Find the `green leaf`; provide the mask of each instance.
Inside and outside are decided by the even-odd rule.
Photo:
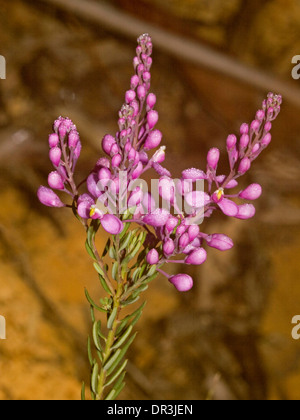
[[[99,275],[99,279],[102,286],[105,291],[110,295],[112,295],[112,293],[106,282],[104,278],[100,273]]]
[[[93,358],[91,346],[91,340],[89,336],[88,337],[88,342],[87,346],[88,352],[88,357],[90,365],[93,366],[95,362],[95,359]]]
[[[126,223],[124,227],[122,232],[119,235],[120,240],[122,240],[122,239],[126,234],[128,231],[130,227],[131,223]]]
[[[140,296],[139,296],[132,298],[133,297],[129,297],[126,301],[123,301],[121,302],[123,307],[130,305],[134,303],[139,300]]]
[[[85,384],[86,383],[82,382],[81,395],[81,400],[84,401],[86,400],[85,393]]]
[[[114,355],[114,359],[112,363],[108,366],[104,369],[107,370],[107,375],[111,375],[119,364],[125,355],[128,349],[134,340],[137,334],[137,332],[134,334],[133,334],[122,349],[123,350],[118,349]]]
[[[104,249],[102,256],[103,259],[107,254],[111,244],[111,239],[109,238]]]
[[[134,248],[126,257],[122,262],[122,265],[126,264],[134,258],[140,249],[142,245],[141,241],[140,243],[139,241]]]
[[[102,352],[102,348],[99,335],[99,330],[101,334],[101,322],[99,321],[95,321],[93,325],[92,334],[93,334],[93,338],[95,346],[96,347],[98,351]]]
[[[112,347],[111,349],[114,350],[120,347],[126,340],[130,334],[133,328],[133,327],[131,324],[126,330],[122,336],[118,338],[116,342]]]
[[[117,261],[115,262],[114,263],[112,269],[112,276],[115,281],[117,281],[118,275],[118,273],[119,265]]]
[[[109,249],[109,257],[113,260],[117,260],[117,254],[116,250],[114,246],[111,246]]]
[[[109,330],[112,329],[112,326],[114,322],[117,315],[118,309],[119,308],[115,307],[109,317],[107,323],[107,327]]]
[[[121,242],[119,251],[121,252],[123,250],[128,247],[128,245],[132,237],[132,232],[129,232],[124,239],[125,240]]]
[[[121,352],[121,351],[119,348],[108,360],[103,367],[103,369],[107,371],[111,366],[115,366],[115,362],[118,358]]]
[[[91,388],[94,393],[97,394],[98,382],[99,367],[97,363],[95,363],[92,370],[91,381]]]
[[[107,311],[101,307],[96,304],[92,299],[89,294],[86,288],[85,289],[85,294],[88,301],[91,305],[92,306],[99,311],[104,312],[106,313]]]
[[[92,259],[96,260],[96,258],[93,251],[90,246],[87,240],[86,239],[85,246],[88,253],[91,257]]]
[[[106,387],[112,384],[121,374],[123,372],[122,377],[121,381],[123,381],[124,378],[126,374],[126,372],[124,372],[123,371],[125,368],[128,362],[128,360],[125,360],[123,364],[121,366],[117,371],[110,379],[105,385],[105,387]]]
[[[106,400],[115,400],[120,393],[126,385],[124,381],[123,383],[121,383],[119,387],[117,388],[119,389],[113,389],[108,395],[105,399]]]
[[[98,263],[96,262],[94,262],[93,265],[95,269],[98,273],[99,274],[103,276],[104,278],[105,274],[104,272]]]

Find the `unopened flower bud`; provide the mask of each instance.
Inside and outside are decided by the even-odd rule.
[[[72,130],[69,134],[68,137],[68,144],[69,148],[73,148],[75,149],[78,143],[79,139],[79,135],[77,131],[76,130]]]
[[[54,166],[58,166],[60,162],[62,153],[61,149],[58,147],[53,147],[49,152],[49,156],[50,160]]]
[[[152,93],[149,93],[147,97],[147,104],[150,109],[153,109],[154,105],[155,107],[156,101],[156,95]]]
[[[155,249],[151,249],[148,253],[146,259],[148,264],[152,265],[156,265],[159,261],[159,255],[157,250]]]
[[[166,256],[169,256],[173,254],[175,249],[175,245],[173,240],[171,239],[167,239],[165,243],[163,245],[163,251]]]
[[[179,247],[182,249],[186,248],[186,247],[190,242],[189,236],[188,233],[183,233],[179,239]],[[178,232],[178,229],[177,230]]]
[[[144,168],[142,163],[140,161],[137,166],[132,173],[131,176],[133,180],[138,179],[142,173]]]
[[[198,237],[199,233],[200,233],[200,229],[198,225],[191,225],[190,227],[189,225],[188,232],[189,238],[191,242]]]
[[[237,143],[237,139],[235,135],[230,135],[227,137],[226,146],[227,144],[227,149],[230,150],[235,147],[236,143]]]
[[[54,134],[49,135],[49,146],[50,148],[57,147],[59,143],[59,136],[57,134],[53,133]]]
[[[240,133],[241,135],[246,134],[250,133],[249,132],[249,125],[245,123],[241,125],[240,129]]]
[[[250,139],[249,135],[243,134],[241,137],[240,142],[240,146],[241,150],[247,149],[245,148],[248,146]]]
[[[150,130],[157,124],[159,117],[158,112],[154,110],[150,110],[147,114],[147,120],[148,126]]]
[[[270,143],[272,139],[272,137],[270,133],[268,133],[268,135],[267,133],[261,141],[261,143],[263,147],[267,147]]]
[[[165,227],[167,231],[167,232],[172,233],[177,225],[178,225],[178,219],[174,216],[170,216],[166,223]]]
[[[122,157],[119,153],[115,155],[114,155],[111,162],[113,168],[118,168],[120,165],[122,161]]]
[[[161,142],[162,138],[162,133],[158,130],[154,130],[150,132],[145,142],[144,148],[146,149],[144,150],[150,150],[159,146]],[[154,111],[149,111],[152,112],[156,112]]]
[[[139,85],[141,86],[138,86],[137,91],[137,95],[140,100],[144,99],[146,96],[146,90],[144,86],[143,85]]]
[[[219,160],[220,156],[220,152],[219,149],[215,148],[213,148],[209,150],[207,157],[207,161],[208,165],[211,169],[216,170]]]
[[[62,178],[58,172],[56,171],[54,171],[50,173],[48,177],[48,183],[51,188],[59,190],[63,190],[64,188],[64,184]]]
[[[105,214],[101,220],[101,224],[104,229],[105,230],[109,233],[113,235],[117,235],[117,234],[121,233],[124,227],[123,223],[114,215],[110,214]]]
[[[239,166],[238,170],[239,174],[244,174],[249,170],[251,166],[251,162],[249,158],[243,158],[240,163]]]
[[[204,248],[200,248],[193,251],[186,257],[185,262],[187,264],[195,265],[199,265],[203,264],[206,260],[207,258],[207,254]]]
[[[259,198],[261,196],[262,192],[262,188],[259,184],[255,183],[250,185],[247,188],[239,193],[239,197],[248,200],[255,200]]]
[[[126,103],[130,104],[135,98],[136,96],[136,94],[134,90],[128,90],[125,95],[125,99]]]
[[[105,135],[103,138],[102,143],[102,147],[103,151],[109,155],[111,155],[110,154],[112,147],[116,142],[115,138],[113,136],[109,135]]]
[[[159,164],[163,162],[165,159],[165,154],[166,146],[162,146],[153,156],[152,158],[152,162],[155,163]]]
[[[186,274],[178,274],[169,278],[169,282],[174,285],[177,290],[181,292],[186,292],[193,288],[193,281],[192,277]]]
[[[132,76],[131,81],[131,89],[136,89],[137,85],[138,87],[139,81],[139,77],[137,75],[133,75],[135,76]]]
[[[223,234],[215,234],[208,236],[206,239],[207,244],[211,247],[217,249],[221,251],[225,251],[231,249],[233,246],[234,245],[232,239],[227,236]]]
[[[55,207],[59,208],[61,207],[65,207],[65,204],[63,204],[59,197],[54,193],[54,191],[46,187],[42,186],[38,189],[37,195],[40,202],[44,205],[50,207]]]

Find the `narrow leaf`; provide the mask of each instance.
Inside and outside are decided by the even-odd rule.
[[[105,385],[105,387],[106,387],[112,384],[121,374],[123,372],[123,376],[122,380],[123,380],[126,374],[126,372],[124,372],[123,371],[125,368],[128,362],[128,360],[125,360],[124,362],[118,370],[110,379]]]
[[[115,307],[109,317],[107,323],[107,328],[110,329],[111,329],[116,317],[118,309],[119,308]]]
[[[99,329],[101,332],[101,322],[99,321],[95,321],[93,325],[92,333],[93,335],[93,339],[95,346],[96,347],[98,351],[102,352],[101,341],[100,343],[99,333]]]
[[[120,347],[126,340],[130,334],[133,328],[131,324],[124,333],[116,342],[112,347],[112,349],[116,349]]]
[[[104,370],[108,370],[111,366],[114,366],[114,363],[118,358],[121,352],[121,350],[119,349],[112,355],[114,356],[110,357],[103,367]]]
[[[119,364],[121,360],[122,360],[128,349],[134,340],[137,334],[137,331],[135,334],[130,337],[132,338],[130,338],[122,349],[123,350],[118,349],[116,352],[116,355],[118,352],[118,356],[113,358],[115,359],[114,360],[106,370],[108,375],[112,374],[115,369]]]
[[[99,367],[97,363],[95,363],[93,367],[91,379],[91,388],[94,393],[97,394],[98,383],[98,379]]]
[[[107,312],[106,310],[99,306],[93,301],[88,292],[86,288],[85,289],[85,294],[88,301],[91,305],[92,306],[96,309],[102,312]]]

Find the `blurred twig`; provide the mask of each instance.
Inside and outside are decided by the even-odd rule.
[[[224,54],[217,52],[210,48],[192,40],[167,31],[146,21],[140,20],[126,13],[99,1],[95,2],[90,0],[38,0],[41,2],[55,6],[76,14],[81,17],[87,19],[127,37],[131,39],[138,35],[146,32],[150,33],[157,48],[159,48],[177,57],[202,66],[231,77],[260,89],[273,91],[281,94],[290,102],[299,107],[300,107],[300,91],[287,83],[269,74],[243,64]]]

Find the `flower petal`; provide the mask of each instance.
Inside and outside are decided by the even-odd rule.
[[[104,229],[105,230],[109,233],[115,235],[116,235],[122,232],[123,228],[124,227],[122,222],[114,215],[109,214],[105,214],[101,220],[101,224]]]
[[[222,198],[224,199],[217,203],[222,212],[226,215],[231,217],[235,217],[238,213],[239,208],[238,207],[234,202],[226,198]]]

